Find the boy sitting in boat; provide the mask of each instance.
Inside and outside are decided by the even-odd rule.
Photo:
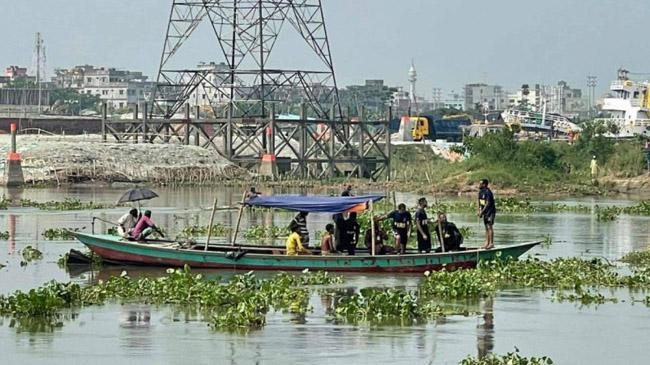
[[[330,223],[326,225],[325,229],[325,233],[323,235],[321,239],[321,255],[325,256],[337,253],[337,252],[334,246],[333,238],[334,230],[334,225]]]
[[[286,242],[286,255],[290,256],[297,255],[308,255],[312,253],[303,247],[301,240],[301,236],[300,234],[301,230],[301,226],[293,222],[290,226],[291,233],[288,238]]]

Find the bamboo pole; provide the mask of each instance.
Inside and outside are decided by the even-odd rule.
[[[245,202],[246,192],[244,192],[242,196],[241,202],[241,206],[239,212],[236,224],[236,226],[231,244],[231,246],[235,246],[236,240],[240,226],[241,219],[243,214],[243,211],[245,207]]]
[[[376,236],[375,219],[374,214],[373,203],[372,198],[369,202],[369,206],[371,222],[371,236],[372,234],[371,243],[371,256],[375,256],[376,252]]]
[[[207,252],[210,241],[212,233],[212,229],[215,212],[217,207],[218,199],[216,196],[215,197],[212,210],[208,227],[208,234],[206,242],[204,249],[205,252],[206,250]]]

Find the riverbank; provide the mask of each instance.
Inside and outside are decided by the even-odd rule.
[[[594,182],[589,175],[587,160],[582,167],[579,161],[565,170],[532,166],[526,169],[505,162],[497,163],[474,158],[453,162],[441,158],[428,146],[418,144],[393,146],[391,178],[373,182],[364,179],[340,178],[325,181],[296,179],[269,181],[231,163],[211,150],[177,144],[146,144],[102,143],[99,135],[63,136],[19,135],[17,142],[27,186],[50,186],[85,183],[96,184],[146,183],[153,185],[196,185],[265,186],[271,188],[309,188],[311,192],[336,193],[345,184],[350,184],[358,191],[397,191],[429,196],[473,196],[476,192],[478,179],[487,178],[492,182],[493,190],[500,196],[520,195],[547,196],[579,196],[583,195],[650,194],[650,177],[647,172],[623,174],[609,167],[601,169],[601,176]],[[11,136],[0,134],[0,154],[7,155]],[[619,146],[624,150],[629,150],[629,146]],[[621,165],[615,160],[613,166]]]

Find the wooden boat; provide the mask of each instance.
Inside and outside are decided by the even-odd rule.
[[[196,268],[232,269],[241,270],[266,270],[299,271],[306,269],[339,272],[422,272],[429,270],[468,268],[475,267],[480,260],[516,258],[542,242],[538,241],[499,246],[492,249],[468,249],[461,251],[422,254],[414,252],[398,255],[373,255],[371,250],[353,256],[341,255],[322,256],[318,249],[312,251],[312,255],[286,256],[284,247],[277,247],[246,245],[231,245],[187,244],[170,241],[153,241],[139,242],[123,240],[116,236],[100,234],[90,234],[79,232],[71,232],[77,239],[105,261],[111,263],[174,267],[181,267],[185,265]],[[275,197],[253,198],[245,202],[249,205],[299,210],[337,213],[362,210],[368,206],[372,209],[372,201],[383,198],[379,196],[338,197]]]
[[[431,253],[427,254],[409,253],[402,255],[379,255],[361,254],[353,256],[341,255],[321,256],[319,250],[314,250],[314,255],[286,256],[283,248],[272,249],[267,247],[214,245],[205,250],[203,244],[185,248],[182,244],[170,242],[143,242],[122,241],[119,237],[108,235],[99,235],[74,232],[75,237],[107,262],[115,263],[156,266],[179,267],[186,265],[197,268],[234,269],[243,270],[273,270],[292,271],[308,269],[342,272],[423,272],[429,270],[464,268],[472,268],[481,260],[489,260],[497,258],[516,258],[542,242],[537,241],[497,247],[489,250],[479,249],[441,253]]]

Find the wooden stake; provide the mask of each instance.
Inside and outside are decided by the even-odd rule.
[[[218,199],[219,198],[215,197],[213,206],[212,210],[208,227],[208,234],[206,242],[204,249],[204,251],[207,251],[212,233],[212,229],[214,217],[217,206]]]
[[[243,214],[243,211],[245,207],[245,203],[246,193],[245,191],[242,196],[241,202],[241,206],[239,212],[236,224],[235,233],[234,231],[233,238],[231,244],[231,246],[235,246],[236,240],[240,226],[241,219]]]

